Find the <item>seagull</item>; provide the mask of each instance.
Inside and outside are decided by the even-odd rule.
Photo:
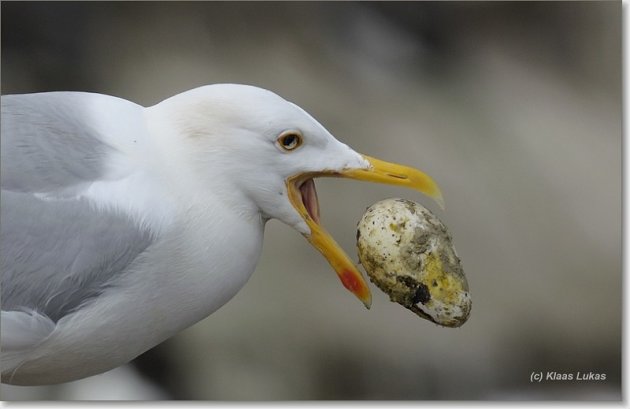
[[[340,177],[396,185],[419,190],[443,204],[437,184],[424,172],[357,153],[336,138],[303,109],[268,90],[240,84],[213,84],[186,91],[148,108],[117,97],[86,92],[53,92],[1,96],[1,209],[0,242],[1,275],[1,382],[18,385],[41,385],[68,382],[108,371],[125,363],[219,309],[243,287],[255,269],[261,252],[265,223],[276,218],[297,230],[326,258],[344,286],[370,308],[371,292],[356,266],[321,225],[314,177]]]

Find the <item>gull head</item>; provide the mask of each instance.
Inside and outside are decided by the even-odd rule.
[[[170,134],[175,133],[184,137],[184,143],[180,139],[174,149],[183,149],[198,178],[205,181],[220,193],[239,200],[235,207],[254,209],[265,220],[275,218],[296,229],[327,259],[345,287],[353,293],[369,308],[371,296],[368,286],[355,265],[320,223],[320,213],[314,179],[320,177],[340,177],[396,185],[418,190],[431,197],[443,207],[443,200],[438,186],[428,175],[414,168],[387,162],[358,153],[338,140],[310,115],[298,106],[269,91],[252,86],[231,84],[215,84],[194,89],[172,97],[155,106],[158,116],[167,117],[168,121],[161,121]],[[231,190],[222,193],[221,188]]]

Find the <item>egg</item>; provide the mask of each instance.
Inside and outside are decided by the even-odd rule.
[[[446,226],[432,213],[420,204],[412,201],[396,198],[389,198],[374,204],[367,209],[358,224],[357,241],[359,260],[373,283],[390,297],[391,301],[398,303],[423,318],[442,326],[451,327],[458,327],[464,324],[468,318],[471,310],[471,299],[467,280]]]

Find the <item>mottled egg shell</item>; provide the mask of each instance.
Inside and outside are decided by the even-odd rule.
[[[419,204],[405,199],[385,199],[369,207],[358,224],[357,239],[359,258],[371,281],[390,296],[391,300],[411,310],[421,317],[443,326],[452,327],[461,326],[468,318],[471,308],[471,300],[467,281],[446,226],[426,208]]]

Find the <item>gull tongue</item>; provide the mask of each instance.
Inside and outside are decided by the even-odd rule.
[[[313,179],[309,179],[301,184],[299,188],[302,197],[302,201],[308,213],[315,223],[319,224],[320,220],[320,213],[317,194],[315,187],[314,181]]]

